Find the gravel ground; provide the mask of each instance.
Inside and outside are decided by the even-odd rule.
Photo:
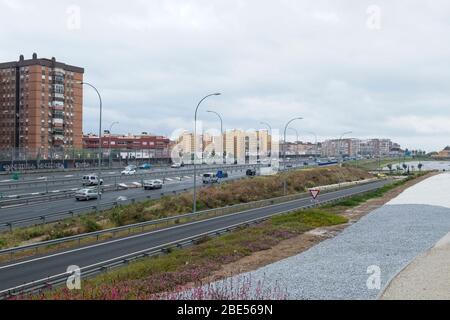
[[[450,209],[444,207],[423,205],[385,205],[364,217],[357,223],[347,228],[340,234],[317,245],[303,253],[280,261],[246,274],[239,275],[232,279],[214,284],[220,287],[227,283],[236,283],[248,278],[252,283],[250,288],[266,291],[284,289],[288,299],[375,299],[390,280],[403,268],[419,254],[431,247],[450,230]],[[381,284],[380,289],[368,289],[366,283],[369,276],[367,268],[373,265],[379,266],[381,273]]]

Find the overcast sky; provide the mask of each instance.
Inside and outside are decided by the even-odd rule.
[[[99,87],[104,101],[104,128],[114,121],[120,121],[113,131],[117,133],[139,133],[143,131],[171,136],[177,128],[191,129],[194,110],[198,100],[208,93],[221,92],[223,96],[207,99],[199,114],[206,128],[218,128],[219,124],[215,116],[204,111],[210,109],[222,113],[225,128],[260,128],[259,122],[265,121],[280,129],[290,117],[301,116],[306,118],[292,125],[300,131],[303,140],[314,140],[304,131],[314,131],[321,138],[337,137],[343,132],[352,130],[354,138],[388,137],[410,148],[421,148],[428,151],[441,149],[450,142],[450,1],[397,0],[377,1],[353,0],[247,0],[132,0],[122,1],[0,0],[0,61],[14,61],[22,54],[29,59],[34,51],[41,57],[55,57],[59,61],[85,68],[85,80]],[[96,96],[89,88],[85,88],[84,133],[98,132],[98,110]]]

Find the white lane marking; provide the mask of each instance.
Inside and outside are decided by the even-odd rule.
[[[170,178],[166,178],[167,181],[173,181],[175,179]]]
[[[36,180],[40,180],[47,179],[47,177],[38,177],[40,178],[36,178]]]
[[[61,191],[59,190],[55,190],[51,191],[51,193],[57,193]]]
[[[64,177],[68,178],[69,177],[73,177],[75,175],[65,175]]]
[[[11,179],[7,179],[9,180],[1,180],[0,182],[9,182],[14,180]]]
[[[20,204],[18,204],[6,206],[1,206],[0,208],[4,208],[4,209],[16,207],[23,206],[26,204],[24,203]]]
[[[189,179],[193,178],[191,177],[193,176],[184,176],[184,178]]]
[[[39,195],[41,193],[38,192],[34,192],[36,193],[31,193],[31,195]]]

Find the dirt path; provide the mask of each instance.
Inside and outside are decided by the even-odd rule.
[[[389,191],[379,198],[371,199],[364,203],[356,207],[346,210],[345,212],[339,213],[349,219],[349,223],[335,226],[319,228],[312,230],[298,236],[283,241],[270,249],[262,251],[256,252],[239,260],[229,264],[224,265],[220,270],[216,271],[210,276],[202,280],[202,284],[219,280],[242,273],[252,271],[264,266],[298,254],[305,251],[324,240],[335,236],[350,225],[355,223],[365,215],[382,206],[408,188],[434,175],[439,174],[434,172],[408,182],[399,187]]]

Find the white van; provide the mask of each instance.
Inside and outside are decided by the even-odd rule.
[[[215,173],[204,173],[202,179],[204,184],[214,183],[218,183],[219,179]]]
[[[97,175],[92,174],[90,175],[86,175],[82,177],[82,185],[85,186],[91,186],[100,184],[101,186],[103,183],[103,179],[101,179],[99,180]]]

